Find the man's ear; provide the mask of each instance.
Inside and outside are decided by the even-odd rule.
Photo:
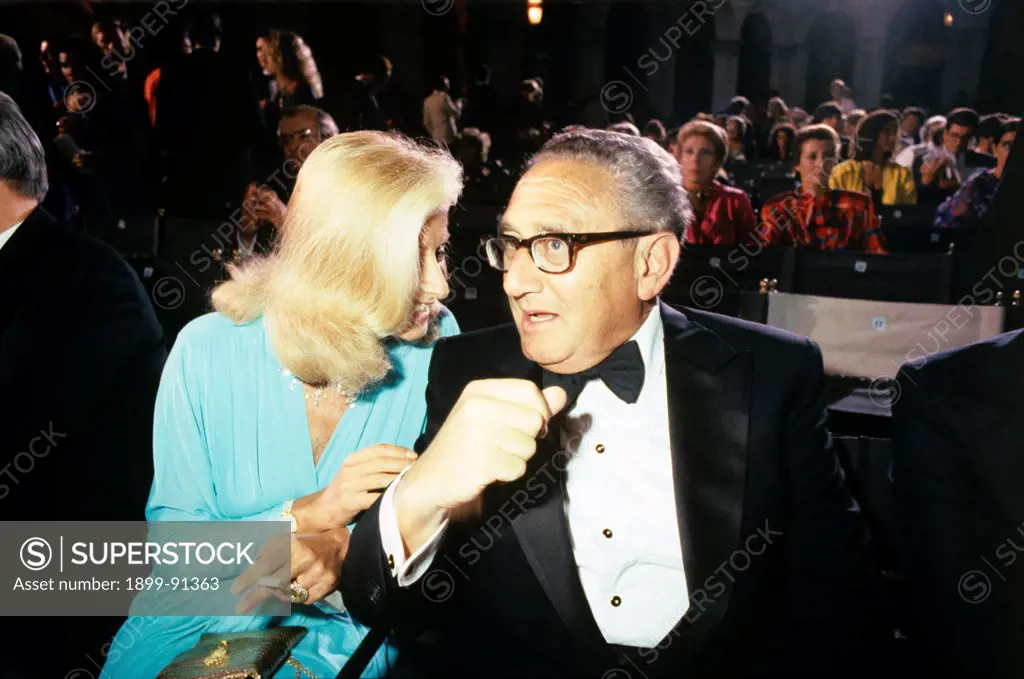
[[[654,235],[643,237],[637,249],[637,259],[636,263],[637,277],[637,296],[647,302],[659,295],[670,279],[680,255],[681,246],[679,236],[673,232],[661,232]]]

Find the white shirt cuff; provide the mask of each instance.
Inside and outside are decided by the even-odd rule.
[[[394,490],[409,469],[405,469],[389,486],[382,499],[379,514],[379,522],[382,546],[387,559],[391,574],[401,588],[412,585],[424,575],[430,566],[437,552],[440,542],[448,527],[447,517],[438,529],[416,552],[406,558],[404,542],[401,535],[394,506]]]

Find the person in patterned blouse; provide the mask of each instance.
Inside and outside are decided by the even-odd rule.
[[[748,196],[740,189],[728,186],[717,180],[728,153],[728,140],[725,130],[718,125],[700,120],[693,120],[682,127],[678,134],[676,158],[681,168],[684,188],[694,211],[694,222],[688,226],[684,239],[685,244],[714,245],[737,245],[748,241],[757,228],[756,217]]]
[[[799,189],[779,194],[762,205],[759,237],[766,245],[788,245],[817,248],[821,250],[854,249],[875,253],[887,253],[886,245],[871,200],[864,194],[838,189],[828,190],[828,180],[840,146],[840,138],[829,125],[819,124],[802,128],[795,137],[794,152],[801,181]]]
[[[981,221],[991,204],[1000,181],[1011,149],[1014,142],[1019,119],[1011,119],[1003,124],[995,147],[996,165],[994,169],[982,171],[971,178],[954,194],[945,200],[937,209],[934,221],[935,227],[974,227]]]

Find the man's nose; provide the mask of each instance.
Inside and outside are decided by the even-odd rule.
[[[503,282],[503,287],[507,295],[511,298],[517,298],[529,293],[539,292],[542,287],[543,273],[537,267],[527,249],[519,248],[513,254],[510,268],[504,273]]]

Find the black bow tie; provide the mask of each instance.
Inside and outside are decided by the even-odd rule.
[[[633,404],[637,401],[644,382],[645,372],[643,361],[637,342],[633,340],[619,347],[598,365],[576,374],[559,374],[544,370],[542,378],[543,387],[560,386],[566,391],[568,398],[566,409],[571,408],[587,383],[600,378],[616,396],[627,403]]]

